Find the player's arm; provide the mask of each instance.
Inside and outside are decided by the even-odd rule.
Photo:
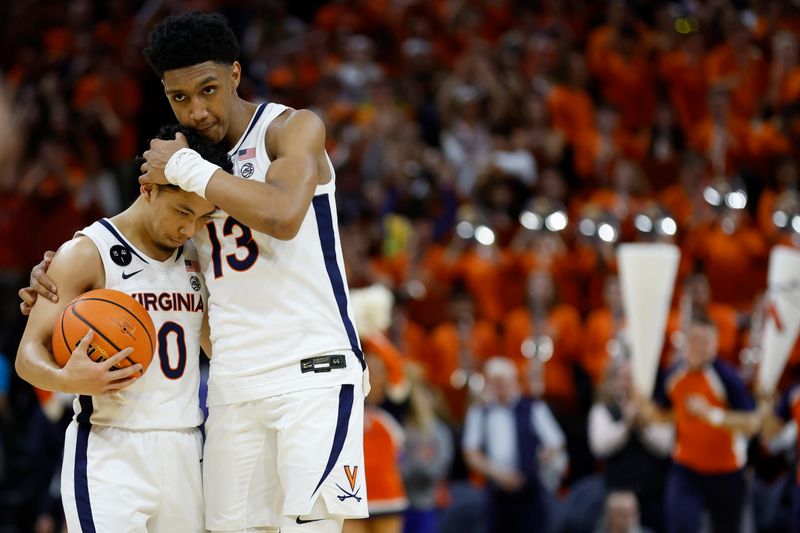
[[[318,163],[324,154],[325,128],[322,120],[309,110],[296,110],[286,112],[286,118],[270,125],[264,142],[268,153],[274,156],[264,182],[241,179],[218,168],[210,174],[210,180],[206,181],[210,169],[190,154],[178,153],[179,139],[172,141],[152,140],[150,149],[143,155],[147,162],[141,166],[144,173],[139,182],[159,182],[161,171],[167,175],[169,181],[185,189],[204,194],[207,199],[250,228],[283,240],[290,240],[296,235],[311,203],[316,187],[320,182]]]
[[[83,339],[64,368],[59,367],[52,354],[51,338],[54,325],[63,310],[74,298],[87,291],[104,286],[104,273],[101,259],[95,246],[88,238],[79,237],[64,244],[53,258],[48,270],[49,277],[59,288],[60,300],[56,302],[43,298],[39,299],[32,309],[18,349],[15,365],[16,371],[21,378],[42,389],[70,393],[93,395],[122,388],[132,383],[141,368],[139,364],[114,371],[114,365],[129,355],[131,350],[125,349],[103,362],[97,364],[89,358],[86,351],[90,344],[92,336],[91,332]]]

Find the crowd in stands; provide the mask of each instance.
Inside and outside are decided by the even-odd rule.
[[[512,430],[486,406],[506,393],[535,399],[537,504],[546,509],[550,531],[629,531],[640,522],[656,532],[662,530],[665,477],[673,447],[671,430],[638,416],[630,401],[624,317],[617,277],[616,248],[621,242],[668,242],[680,246],[681,260],[661,365],[666,369],[686,351],[686,316],[708,316],[718,332],[718,356],[749,385],[758,359],[769,253],[774,245],[800,246],[800,3],[781,0],[710,0],[694,2],[551,0],[335,0],[328,2],[205,0],[5,1],[0,8],[0,140],[0,266],[0,514],[0,531],[46,531],[60,520],[51,477],[60,462],[50,444],[57,431],[25,384],[8,375],[23,324],[14,295],[44,251],[53,249],[96,218],[115,214],[139,193],[133,161],[160,125],[174,121],[160,85],[141,55],[144,36],[164,15],[181,10],[216,10],[227,16],[241,41],[242,97],[313,109],[327,125],[327,150],[336,171],[341,240],[351,289],[381,284],[393,292],[392,322],[380,335],[363,340],[373,362],[373,390],[365,416],[366,456],[380,479],[369,484],[375,531],[462,531],[484,531],[491,490],[527,486],[524,480],[490,474],[483,463],[487,455],[514,456],[493,438]],[[793,444],[752,439],[745,518],[752,531],[785,531],[791,504]],[[782,391],[800,374],[800,345],[793,351],[781,384]],[[505,501],[504,515],[530,512]]]

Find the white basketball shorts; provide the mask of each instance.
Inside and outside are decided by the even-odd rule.
[[[61,481],[62,500],[69,533],[183,532],[198,533],[205,532],[201,469],[202,437],[198,429],[174,430],[129,430],[72,421],[66,432]]]
[[[363,389],[360,379],[357,384],[338,385],[289,393],[248,402],[211,406],[206,424],[206,441],[204,451],[204,490],[206,502],[206,527],[212,531],[238,530],[259,527],[278,527],[281,516],[293,518],[308,516],[318,499],[322,498],[327,515],[313,518],[362,518],[367,516],[367,493],[364,480],[363,451]]]

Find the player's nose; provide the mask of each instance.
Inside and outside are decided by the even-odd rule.
[[[190,117],[194,123],[199,123],[206,119],[208,115],[208,111],[205,105],[199,100],[195,100],[195,101],[190,111]]]

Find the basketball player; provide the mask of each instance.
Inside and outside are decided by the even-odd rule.
[[[747,440],[758,430],[760,418],[755,409],[755,404],[744,383],[731,367],[717,357],[717,327],[707,316],[694,316],[688,328],[686,360],[678,365],[666,378],[663,391],[657,393],[661,407],[657,407],[647,400],[639,399],[642,416],[650,422],[674,420],[676,440],[673,455],[673,465],[667,479],[665,508],[666,532],[700,531],[703,511],[708,509],[715,531],[740,531],[746,486],[743,468],[746,461]]]
[[[198,399],[200,338],[207,302],[194,247],[188,240],[205,223],[215,208],[211,202],[174,186],[141,185],[141,194],[127,210],[110,219],[102,219],[80,231],[55,254],[47,274],[59,288],[60,300],[55,303],[43,297],[32,309],[17,355],[16,366],[19,376],[39,388],[77,394],[74,404],[75,416],[66,433],[60,490],[69,531],[117,533],[121,531],[204,532],[201,463],[202,440],[198,427],[203,421]],[[70,300],[87,291],[100,288],[116,289],[135,296],[151,314],[156,328],[157,351],[148,370],[138,379],[139,364],[116,370],[113,366],[131,352],[129,347],[101,363],[94,363],[86,354],[93,335],[92,330],[83,338],[63,369],[57,365],[50,351],[53,325]],[[193,148],[222,167],[230,167],[226,152],[194,134]],[[162,138],[174,138],[177,126],[162,129]]]
[[[173,184],[204,197],[220,208],[194,239],[209,292],[209,317],[214,356],[210,365],[204,463],[206,527],[213,531],[341,532],[343,519],[366,517],[367,504],[363,462],[363,411],[365,363],[353,323],[337,225],[334,170],[325,151],[325,127],[319,118],[308,110],[295,110],[276,103],[256,104],[239,98],[237,88],[241,78],[237,39],[221,15],[193,12],[167,18],[152,30],[144,53],[161,81],[178,122],[227,147],[235,165],[233,175],[187,147],[184,139],[154,141],[145,156],[140,183]],[[52,298],[49,280],[41,278],[43,294]]]

